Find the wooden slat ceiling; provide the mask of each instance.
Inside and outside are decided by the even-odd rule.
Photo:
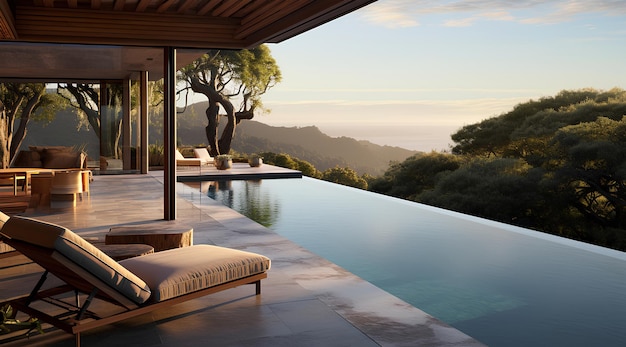
[[[0,40],[30,42],[149,46],[167,46],[197,48],[249,48],[264,43],[276,43],[299,34],[373,2],[371,0],[160,0],[0,0]]]
[[[254,47],[262,43],[277,43],[323,24],[366,5],[374,0],[125,0],[0,0],[0,82],[10,80],[38,80],[42,81],[73,80],[125,79],[139,71],[148,71],[150,79],[155,80],[163,76],[163,47],[177,47],[177,67],[182,67],[201,56],[208,49],[238,49]]]

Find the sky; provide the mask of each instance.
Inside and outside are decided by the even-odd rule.
[[[266,93],[262,99],[270,113],[255,116],[255,120],[274,126],[316,126],[332,137],[347,136],[382,144],[424,151],[449,149],[452,142],[449,135],[461,127],[508,112],[519,103],[555,95],[562,90],[626,88],[626,1],[622,0],[507,0],[462,0],[452,1],[380,0],[361,9],[295,37],[269,47],[282,73],[282,82]]]

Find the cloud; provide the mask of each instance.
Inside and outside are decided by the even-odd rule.
[[[390,28],[399,28],[419,26],[419,22],[410,16],[410,14],[402,12],[404,6],[390,2],[391,3],[376,4],[365,8],[362,13],[363,16],[366,20],[375,24]]]
[[[513,21],[524,24],[551,24],[569,21],[579,15],[593,13],[609,16],[615,16],[626,15],[626,1],[604,0],[479,0],[426,0],[422,1],[406,0],[379,0],[365,8],[361,13],[365,19],[377,25],[394,28],[417,26],[424,17],[435,16],[444,17],[442,25],[454,27],[470,26],[479,21]]]

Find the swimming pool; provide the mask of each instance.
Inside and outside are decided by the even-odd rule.
[[[218,184],[209,183],[208,195],[295,242],[490,346],[623,346],[626,340],[626,253],[620,252],[507,225],[304,177],[300,179],[222,182]]]

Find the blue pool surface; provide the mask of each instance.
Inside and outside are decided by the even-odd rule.
[[[620,252],[398,199],[305,177],[301,179],[290,179],[209,183],[208,195],[313,252],[323,257],[490,346],[626,346],[626,253]]]

